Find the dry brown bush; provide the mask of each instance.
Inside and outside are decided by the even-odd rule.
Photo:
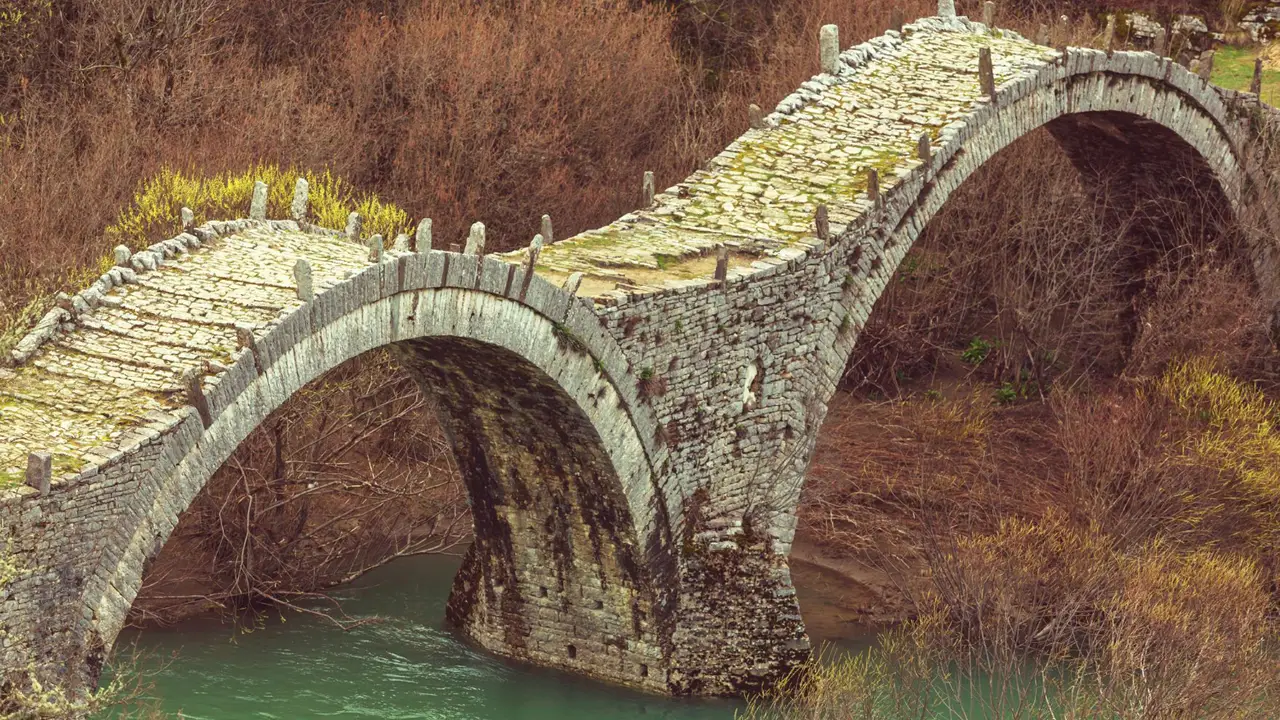
[[[172,537],[148,567],[130,619],[134,624],[170,622],[194,613],[216,611],[229,616],[278,604],[318,613],[313,604],[303,609],[299,601],[323,599],[323,589],[346,582],[399,556],[448,551],[469,539],[470,519],[465,497],[448,445],[435,419],[433,406],[413,380],[382,352],[350,361],[303,388],[246,439],[181,516]],[[337,612],[320,614],[350,626]]]
[[[955,658],[962,676],[1016,677],[1030,668],[1041,680],[1030,717],[1051,717],[1048,708],[1055,705],[1068,717],[1162,718],[1261,717],[1276,706],[1277,666],[1270,644],[1276,630],[1267,613],[1271,604],[1255,562],[1208,550],[1183,550],[1155,541],[1125,550],[1107,533],[1051,515],[1036,522],[1006,519],[994,533],[963,538],[936,560],[937,592],[924,606],[936,616],[923,625],[940,656]],[[988,701],[997,704],[1025,699],[993,695]]]
[[[984,371],[993,379],[1019,380],[1023,368],[1043,374],[1053,369],[1083,371],[1093,364],[1112,369],[1121,364],[1124,328],[1119,319],[1130,308],[1125,290],[1131,281],[1135,250],[1120,230],[1105,223],[1098,202],[1088,195],[1072,164],[1046,131],[1038,131],[995,157],[959,189],[908,254],[862,332],[847,378],[853,385],[891,395],[902,389],[903,381],[930,374],[974,338],[984,338],[996,346]]]
[[[1049,402],[994,409],[962,396],[951,400],[913,398],[875,404],[846,399],[832,413],[837,438],[823,440],[802,511],[802,525],[827,548],[868,559],[904,579],[898,587],[912,597],[906,641],[896,636],[866,656],[813,670],[814,677],[790,688],[795,694],[755,708],[758,717],[902,717],[904,698],[918,717],[944,709],[955,717],[1264,718],[1277,710],[1276,553],[1280,516],[1280,436],[1273,427],[1277,407],[1263,393],[1207,361],[1167,363],[1164,375],[1072,392],[1056,390]],[[915,569],[928,568],[927,579],[911,582]]]

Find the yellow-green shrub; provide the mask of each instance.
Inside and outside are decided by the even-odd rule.
[[[0,7],[0,69],[7,72],[11,69],[19,68],[37,42],[37,31],[40,24],[52,15],[52,0],[7,0]]]
[[[363,229],[367,235],[380,234],[389,241],[398,233],[409,231],[411,219],[405,211],[368,193],[359,193],[329,171],[319,172],[267,165],[261,165],[240,173],[225,173],[210,177],[201,177],[168,168],[142,184],[136,193],[131,207],[123,212],[104,232],[113,243],[138,248],[181,232],[180,209],[184,206],[192,208],[198,223],[207,220],[243,218],[247,216],[255,182],[261,181],[269,185],[267,217],[288,218],[296,178],[303,177],[309,182],[309,213],[314,222],[324,227],[343,228],[351,210],[363,215]]]
[[[1249,494],[1248,500],[1269,506],[1280,501],[1280,435],[1276,431],[1277,406],[1254,387],[1216,370],[1210,361],[1202,359],[1172,364],[1157,384],[1159,391],[1188,419],[1202,426],[1187,439],[1185,450],[1189,457],[1202,466],[1218,469],[1229,477],[1236,476]]]
[[[1269,599],[1255,561],[1203,549],[1186,551],[1159,542],[1150,544],[1137,554],[1119,557],[1117,576],[1123,580],[1120,589],[1101,607],[1108,619],[1100,653],[1090,659],[1091,686],[1102,691],[1085,717],[1210,718],[1276,717],[1277,663],[1269,647],[1276,639],[1274,623],[1268,618]]]

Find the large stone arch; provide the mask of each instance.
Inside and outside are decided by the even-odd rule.
[[[1130,203],[1162,195],[1192,192],[1228,207],[1217,208],[1237,217],[1248,215],[1261,232],[1250,232],[1250,256],[1258,289],[1271,303],[1280,303],[1280,267],[1275,240],[1280,230],[1278,210],[1258,201],[1269,180],[1250,145],[1257,116],[1275,112],[1241,94],[1217,88],[1170,59],[1147,53],[1068,48],[1057,62],[1047,63],[999,86],[994,100],[981,103],[970,115],[941,129],[942,141],[928,162],[914,169],[887,193],[881,207],[868,213],[822,254],[825,264],[848,268],[860,280],[836,295],[824,337],[831,343],[822,402],[824,409],[868,315],[909,249],[955,190],[995,155],[1034,130],[1047,127],[1088,182],[1118,182]],[[841,332],[837,326],[851,322],[855,332]]]
[[[1195,196],[1196,200],[1226,205],[1213,210],[1238,216],[1249,214],[1273,235],[1280,222],[1274,210],[1257,201],[1266,182],[1249,147],[1251,112],[1262,112],[1233,92],[1218,89],[1171,60],[1146,53],[1108,53],[1071,47],[1061,61],[999,89],[995,101],[950,129],[956,142],[944,147],[918,183],[904,183],[892,201],[882,229],[891,232],[885,248],[885,272],[869,276],[887,280],[919,235],[959,186],[996,154],[1036,129],[1047,128],[1089,183],[1110,183],[1129,204],[1157,197]],[[1257,242],[1249,248],[1259,290],[1274,301],[1280,299],[1280,273],[1274,242]]]
[[[611,374],[626,371],[621,354],[586,323],[599,323],[567,293],[534,277],[523,301],[485,287],[485,273],[510,279],[520,271],[496,260],[433,252],[373,265],[292,312],[238,356],[208,393],[208,418],[187,407],[138,491],[136,523],[117,533],[104,581],[88,585],[84,597],[86,619],[103,650],[111,645],[140,586],[145,560],[159,551],[185,509],[244,438],[297,390],[339,364],[379,347],[393,347],[411,372],[438,400],[470,494],[475,517],[476,540],[456,580],[447,614],[469,637],[493,652],[631,685],[665,690],[663,634],[669,632],[670,578],[656,577],[670,564],[666,509],[654,489],[653,446],[638,434],[636,416],[645,412]],[[450,260],[466,279],[450,288]]]
[[[819,246],[795,262],[825,283],[830,300],[822,325],[804,451],[795,464],[794,475],[778,483],[781,509],[770,528],[783,553],[789,552],[803,483],[829,404],[868,316],[911,246],[955,190],[992,157],[1032,131],[1047,126],[1088,180],[1109,174],[1128,180],[1147,179],[1132,197],[1178,191],[1175,181],[1191,172],[1197,191],[1218,198],[1237,217],[1248,215],[1263,232],[1250,233],[1250,251],[1258,291],[1273,304],[1280,304],[1280,265],[1275,244],[1280,236],[1280,212],[1260,201],[1270,180],[1250,144],[1262,116],[1275,123],[1275,112],[1249,96],[1217,88],[1170,59],[1143,52],[1110,52],[1068,47],[1056,61],[1033,67],[998,87],[995,99],[982,101],[963,118],[943,127],[929,159],[900,176],[878,205],[861,215],[827,246]],[[1164,158],[1152,158],[1149,153],[1165,143]]]

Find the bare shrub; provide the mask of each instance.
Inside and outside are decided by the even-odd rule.
[[[1270,655],[1269,640],[1276,632],[1266,613],[1270,603],[1254,561],[1205,550],[1184,551],[1157,540],[1126,550],[1095,527],[1078,527],[1056,515],[1038,522],[1007,520],[995,533],[962,539],[937,565],[946,568],[929,611],[940,616],[930,622],[945,655],[954,653],[961,677],[996,678],[995,683],[1014,683],[1029,670],[1039,681],[1033,685],[985,687],[984,707],[1031,706],[1031,717],[1049,717],[1053,705],[1067,709],[1068,717],[1187,718],[1262,716],[1275,707],[1276,661]]]
[[[913,526],[900,517],[883,517],[887,508],[930,508],[941,512],[962,511],[967,479],[981,473],[987,465],[991,442],[988,405],[981,397],[926,403],[887,402],[871,406],[840,397],[830,411],[824,430],[824,438],[811,465],[800,510],[804,526],[823,544],[847,554],[868,554],[885,547],[909,548]]]
[[[1097,697],[1090,715],[1115,713],[1123,717],[1261,717],[1276,713],[1277,663],[1269,646],[1276,629],[1267,616],[1270,601],[1263,589],[1256,566],[1248,560],[1225,557],[1204,549],[1185,554],[1156,544],[1137,557],[1122,558],[1120,573],[1124,583],[1101,609],[1115,623],[1105,636],[1107,643],[1096,664]]]
[[[1084,391],[1055,390],[1048,405],[986,411],[985,431],[970,449],[904,427],[946,427],[954,411],[943,401],[916,398],[875,404],[849,402],[856,416],[835,407],[832,418],[865,417],[878,436],[836,424],[839,446],[867,458],[836,483],[825,482],[821,463],[800,517],[818,539],[839,551],[870,553],[860,535],[896,523],[913,530],[917,551],[928,566],[927,582],[902,585],[914,604],[909,632],[924,634],[908,653],[929,668],[918,710],[943,707],[958,717],[1095,717],[1144,718],[1262,717],[1275,713],[1277,697],[1274,621],[1277,534],[1280,530],[1280,435],[1275,428],[1276,406],[1264,393],[1208,360],[1165,362],[1162,375]],[[888,662],[882,649],[852,664],[812,670],[818,679],[770,706],[797,717],[867,689],[869,671]],[[1025,440],[1001,441],[1037,407],[1046,424],[1036,433],[1056,446],[1029,453]],[[914,460],[936,448],[951,458],[956,477],[943,488],[936,485],[940,465]],[[927,440],[917,447],[903,443],[908,436]],[[933,420],[903,422],[926,412]],[[875,702],[888,702],[882,687]]]
[[[1134,377],[1159,375],[1173,358],[1214,355],[1223,360],[1231,371],[1254,376],[1273,375],[1274,354],[1270,339],[1267,307],[1248,280],[1249,271],[1245,268],[1207,265],[1186,276],[1168,278],[1153,288],[1144,300],[1135,338],[1130,349],[1124,373]]]
[[[845,380],[854,388],[873,389],[888,395],[899,393],[905,380],[930,374],[974,338],[990,338],[994,351],[981,360],[990,379],[1025,380],[1020,370],[1033,371],[1043,385],[1052,372],[1085,372],[1091,367],[1113,368],[1121,365],[1124,329],[1119,320],[1129,307],[1124,291],[1134,249],[1115,228],[1107,227],[1097,204],[1086,195],[1074,167],[1046,131],[1038,131],[994,158],[959,189],[911,250],[878,304],[859,340]]]
[[[755,720],[780,720],[784,718],[805,718],[815,720],[865,720],[932,717],[931,713],[939,707],[941,698],[935,688],[943,660],[929,642],[929,634],[923,631],[925,622],[913,628],[888,631],[882,636],[873,650],[852,656],[836,657],[821,655],[793,673],[765,694],[750,698],[745,709],[734,714],[736,718]]]
[[[1169,360],[1212,348],[1215,353],[1229,349],[1250,371],[1263,371],[1269,351],[1267,310],[1257,298],[1245,249],[1250,228],[1217,213],[1227,211],[1205,195],[1154,201],[1132,208],[1106,184],[1086,191],[1074,166],[1046,130],[1021,139],[984,166],[957,191],[908,254],[868,320],[844,378],[847,388],[890,397],[934,379],[959,372],[1011,384],[1019,396],[1045,397],[1054,382],[1080,383],[1088,378],[1159,372]],[[964,357],[970,368],[956,362],[974,342],[990,349],[977,357]]]
[[[149,567],[131,615],[132,623],[162,622],[213,609],[231,614],[279,603],[300,609],[299,600],[324,599],[321,590],[350,580],[397,557],[449,550],[469,538],[470,522],[464,494],[447,442],[435,421],[431,404],[412,379],[382,356],[356,358],[305,387],[247,438],[182,516],[168,544]]]

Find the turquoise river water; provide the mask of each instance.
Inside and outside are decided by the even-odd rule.
[[[471,646],[443,628],[444,606],[459,559],[446,556],[426,556],[399,560],[336,592],[349,615],[385,617],[385,621],[345,631],[306,615],[270,616],[260,628],[248,633],[234,632],[229,625],[211,621],[194,621],[172,628],[122,634],[117,647],[137,647],[139,668],[150,675],[151,693],[168,716],[205,720],[340,718],[344,719],[532,720],[609,719],[729,720],[738,704],[724,700],[679,700],[636,693],[555,672],[508,663]]]

